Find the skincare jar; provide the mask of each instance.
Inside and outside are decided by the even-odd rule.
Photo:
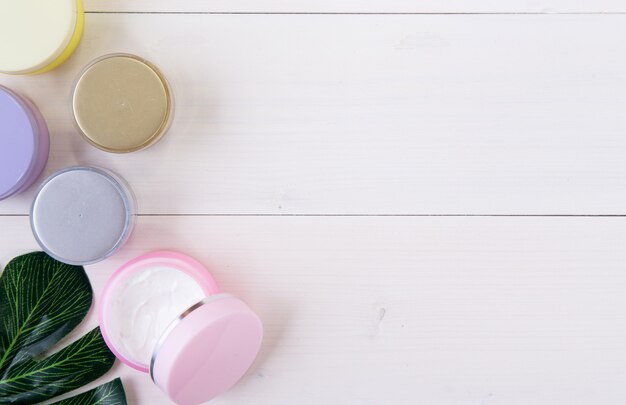
[[[31,208],[31,227],[36,240],[44,251],[54,258],[62,262],[74,265],[86,265],[102,261],[120,249],[130,236],[134,224],[136,209],[136,203],[131,189],[123,179],[108,171],[100,168],[79,166],[64,169],[52,175],[39,187]]]
[[[44,73],[57,67],[67,60],[75,50],[80,42],[84,27],[84,12],[81,0],[4,0],[0,2],[0,73],[19,75]]]
[[[0,85],[0,201],[25,190],[38,178],[47,163],[49,152],[49,136],[48,129],[43,117],[34,104],[24,97]]]
[[[173,97],[169,84],[159,69],[149,62],[134,55],[122,54],[115,54],[102,57],[89,64],[80,74],[74,86],[72,97],[72,111],[77,128],[86,140],[96,147],[108,152],[123,153],[138,151],[154,144],[165,134],[171,124],[173,113]]]
[[[263,331],[260,319],[245,303],[229,294],[220,293],[215,281],[203,265],[188,256],[168,251],[158,251],[141,256],[127,263],[115,272],[105,286],[98,310],[100,327],[106,343],[119,360],[133,368],[149,374],[156,385],[173,401],[182,405],[194,405],[208,401],[229,389],[242,378],[252,364],[260,349]]]

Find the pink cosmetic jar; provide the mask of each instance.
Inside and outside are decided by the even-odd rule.
[[[15,92],[0,85],[0,200],[22,192],[32,185],[37,179],[47,163],[49,151],[49,135],[46,123],[36,106],[32,102]]]
[[[138,257],[125,264],[115,272],[105,286],[98,310],[100,326],[106,343],[119,360],[131,367],[150,375],[155,384],[173,401],[182,405],[193,405],[206,402],[228,390],[242,378],[254,361],[261,346],[263,331],[261,320],[245,303],[231,295],[220,292],[214,279],[202,264],[183,254],[167,251],[157,251]]]

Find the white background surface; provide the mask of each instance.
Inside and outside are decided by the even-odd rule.
[[[84,40],[73,59],[51,73],[33,77],[0,77],[0,82],[28,96],[42,109],[52,131],[52,152],[46,175],[72,164],[93,164],[112,169],[128,179],[137,194],[141,216],[132,240],[116,257],[88,268],[97,296],[106,279],[122,262],[152,249],[176,249],[197,257],[211,269],[223,290],[240,296],[259,312],[266,325],[266,341],[258,361],[243,382],[214,404],[624,404],[626,400],[626,217],[626,53],[626,3],[615,1],[427,1],[194,1],[91,1]],[[72,80],[88,61],[109,52],[132,52],[151,60],[165,71],[176,92],[177,112],[171,132],[152,149],[129,155],[113,155],[98,151],[82,141],[72,128],[68,101]],[[33,191],[0,203],[0,266],[14,256],[36,248],[26,216]],[[131,404],[168,404],[147,377],[119,364],[98,384],[121,374]],[[96,326],[93,315],[75,335]]]

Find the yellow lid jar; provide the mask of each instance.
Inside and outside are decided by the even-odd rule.
[[[44,73],[57,67],[67,60],[78,46],[84,29],[84,12],[82,0],[0,0],[0,73],[19,75]]]

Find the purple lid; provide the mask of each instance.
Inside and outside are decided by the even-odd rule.
[[[39,134],[37,120],[26,103],[21,97],[0,85],[0,200],[19,192],[32,177],[32,172],[36,169],[39,152]]]

